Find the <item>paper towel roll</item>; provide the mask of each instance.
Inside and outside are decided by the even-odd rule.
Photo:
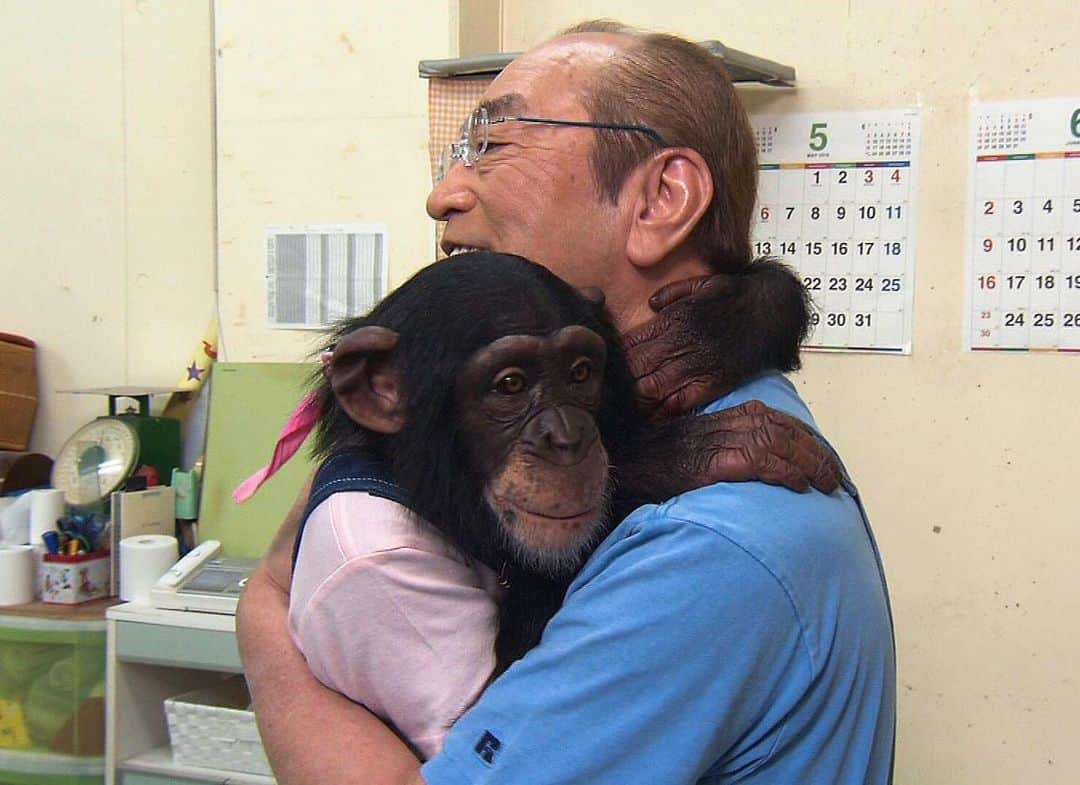
[[[33,601],[35,592],[35,565],[33,548],[25,544],[0,548],[0,606],[24,604]]]
[[[149,605],[151,588],[166,570],[170,568],[178,559],[178,548],[176,538],[168,535],[144,535],[121,539],[119,548],[120,598],[126,601]]]
[[[30,515],[29,544],[36,545],[42,542],[41,536],[45,531],[57,530],[57,519],[63,516],[65,511],[65,499],[63,490],[54,489],[32,491]]]

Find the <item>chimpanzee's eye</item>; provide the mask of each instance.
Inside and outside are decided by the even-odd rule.
[[[592,363],[589,359],[581,358],[573,364],[570,370],[570,378],[573,383],[582,383],[588,380],[592,374]]]
[[[527,384],[525,376],[521,372],[514,371],[505,374],[498,378],[494,386],[495,390],[500,393],[506,395],[514,395],[519,394],[525,390]]]

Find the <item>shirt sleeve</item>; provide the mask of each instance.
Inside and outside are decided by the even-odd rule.
[[[326,685],[361,703],[395,727],[425,758],[438,751],[452,722],[469,706],[486,683],[495,665],[493,644],[498,616],[494,600],[484,589],[475,571],[461,560],[453,558],[444,547],[427,549],[413,537],[394,547],[382,542],[378,550],[358,555],[342,553],[332,526],[322,525],[313,515],[307,526],[294,585],[303,604],[290,609],[290,624],[295,640],[315,676]],[[316,580],[305,566],[305,557],[323,560],[336,549],[340,557],[336,564],[313,565]],[[365,519],[363,526],[378,526],[381,521]]]
[[[797,615],[783,587],[761,563],[729,540],[694,523],[670,520],[644,528],[629,526],[633,517],[621,524],[622,539],[596,553],[573,585],[562,608],[549,624],[539,645],[495,682],[452,731],[442,752],[421,770],[428,785],[612,784],[671,785],[695,782],[737,747],[747,751],[729,764],[744,769],[759,765],[783,730],[782,718],[771,725],[762,721],[769,711],[783,717],[782,703],[807,688],[811,669]],[[746,739],[749,733],[762,733],[761,739]],[[779,694],[784,684],[792,695]]]

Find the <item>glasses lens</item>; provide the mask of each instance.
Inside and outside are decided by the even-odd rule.
[[[464,147],[464,154],[463,161],[470,166],[476,163],[483,154],[487,147],[488,115],[486,108],[480,107],[471,113],[465,125],[463,137]]]
[[[446,178],[455,162],[455,144],[451,143],[443,147],[437,166],[435,176],[436,185]]]

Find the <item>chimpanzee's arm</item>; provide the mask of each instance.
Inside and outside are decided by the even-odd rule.
[[[810,486],[829,494],[839,485],[839,464],[801,421],[756,401],[751,401],[712,414],[653,421],[645,425],[615,458],[620,502],[632,508],[642,503],[663,501],[683,492],[716,482],[761,481],[804,492]]]
[[[792,371],[799,367],[799,348],[809,326],[810,303],[802,283],[790,268],[775,259],[761,258],[742,271],[676,282],[655,293],[649,302],[659,314],[649,322],[622,336],[640,409],[654,418],[617,460],[621,491],[640,501],[658,501],[713,482],[759,480],[801,491],[810,486],[827,493],[836,489],[841,469],[833,456],[800,421],[755,402],[700,418],[685,415],[765,371]]]
[[[657,291],[649,301],[658,316],[621,337],[635,382],[635,391],[641,408],[648,413],[682,414],[705,404],[766,370],[786,372],[799,369],[799,346],[807,334],[811,304],[800,280],[789,267],[775,259],[761,258],[742,271],[681,281]]]

